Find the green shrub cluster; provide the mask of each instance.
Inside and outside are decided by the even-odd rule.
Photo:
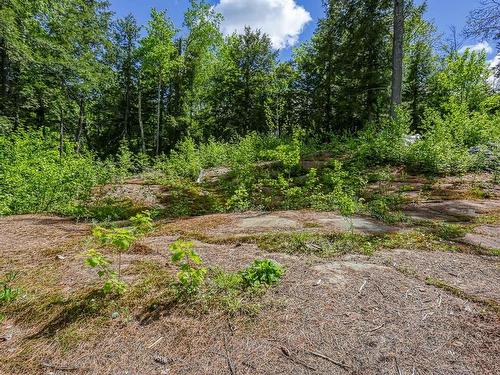
[[[107,180],[109,177],[103,164],[95,159],[89,152],[83,151],[79,154],[75,150],[75,145],[66,141],[62,158],[59,154],[59,142],[57,134],[41,130],[28,132],[24,131],[15,132],[7,136],[0,136],[0,215],[33,212],[55,212],[67,214],[74,214],[78,212],[82,204],[89,198],[92,187]]]

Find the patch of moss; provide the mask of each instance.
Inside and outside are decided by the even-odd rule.
[[[473,302],[481,305],[494,312],[500,316],[500,306],[495,300],[484,298],[467,293],[461,289],[457,287],[447,284],[444,280],[436,279],[431,277],[427,277],[425,281],[427,285],[431,285],[444,290],[449,293],[459,298]]]

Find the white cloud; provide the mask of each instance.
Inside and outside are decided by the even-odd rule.
[[[486,40],[473,45],[467,45],[461,48],[460,51],[461,53],[465,52],[466,49],[468,49],[475,52],[478,52],[485,51],[487,55],[493,52],[493,49]]]
[[[500,54],[497,54],[489,64],[489,68],[491,69],[491,74],[489,78],[488,76],[487,82],[492,86],[495,91],[500,92],[500,78],[496,76],[496,70],[499,65],[500,67]]]
[[[254,29],[259,29],[269,35],[274,48],[278,49],[294,45],[298,40],[300,34],[306,24],[312,20],[311,15],[302,7],[296,4],[294,0],[221,0],[215,9],[225,17],[222,26],[224,33],[229,34],[236,32],[241,33],[246,25]]]

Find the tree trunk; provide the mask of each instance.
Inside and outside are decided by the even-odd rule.
[[[391,114],[394,118],[396,107],[400,105],[402,101],[402,90],[403,68],[403,47],[404,25],[404,0],[394,0],[394,18],[393,45],[392,68],[392,80],[391,103]]]
[[[1,91],[0,106],[0,110],[5,116],[6,112],[6,104],[5,104],[7,97],[7,84],[8,77],[7,72],[8,74],[8,62],[5,43],[3,38],[0,38],[0,47],[1,67],[0,65],[1,73],[0,75],[1,79]]]
[[[129,120],[130,94],[130,77],[127,77],[126,89],[125,98],[125,105],[124,124],[123,135],[123,139],[126,139],[128,136],[128,124]]]
[[[63,113],[63,109],[61,106],[60,113],[60,131],[59,150],[59,154],[60,158],[62,158],[64,150],[64,124]]]
[[[142,148],[142,153],[146,153],[143,122],[142,119],[142,91],[140,78],[139,76],[138,87],[138,117],[140,132]]]
[[[77,139],[76,137],[77,143],[77,147],[76,152],[79,153],[81,148],[81,140],[83,133],[85,125],[85,103],[83,97],[80,99],[79,106],[80,110],[79,113],[78,128]]]
[[[158,80],[157,95],[157,117],[156,121],[155,142],[155,155],[158,156],[160,147],[159,143],[160,139],[160,130],[161,108],[161,90],[162,82],[161,75],[160,75]]]

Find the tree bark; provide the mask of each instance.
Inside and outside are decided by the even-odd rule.
[[[79,114],[78,127],[77,140],[77,147],[76,152],[79,153],[81,148],[81,140],[83,133],[85,125],[85,105],[84,98],[82,97],[80,98],[79,107],[80,109]]]
[[[60,131],[59,150],[59,155],[62,160],[64,149],[64,122],[63,113],[63,109],[61,106],[60,113]]]
[[[404,26],[404,0],[394,0],[394,19],[393,42],[392,71],[391,109],[391,114],[394,118],[396,109],[402,102],[402,90],[403,68],[403,48]]]
[[[140,77],[139,75],[138,86],[138,117],[140,132],[142,148],[142,153],[146,153],[145,141],[144,134],[144,130],[142,118],[142,91]]]
[[[156,121],[155,142],[155,155],[158,156],[160,147],[159,143],[160,137],[160,130],[161,108],[161,92],[162,80],[161,75],[159,75],[157,91],[157,117]]]

